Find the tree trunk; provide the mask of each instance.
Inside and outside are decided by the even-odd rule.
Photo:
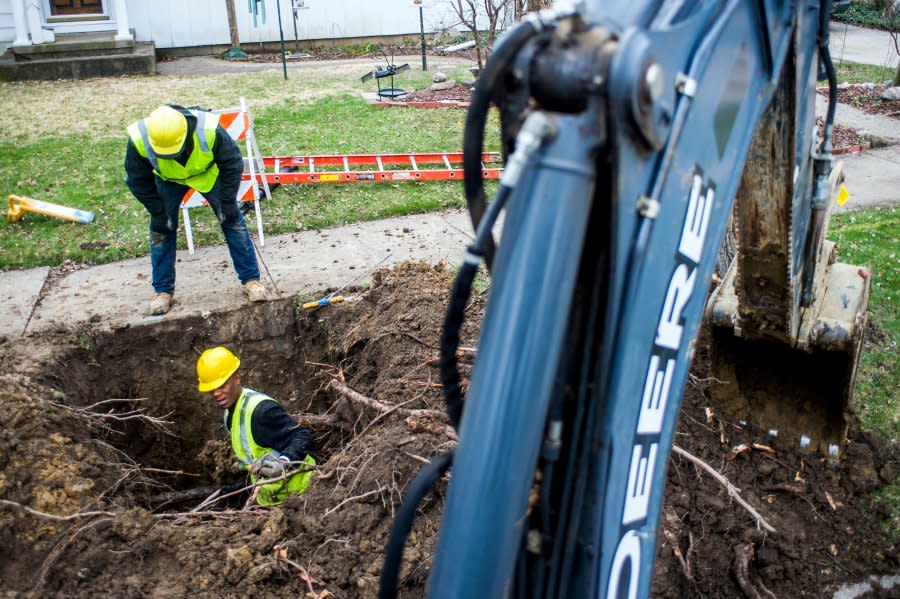
[[[897,67],[896,67],[892,82],[893,87],[894,86],[900,86],[900,61],[898,61]]]
[[[234,0],[225,0],[226,4],[227,14],[231,44],[231,48],[239,48],[240,44],[236,19],[236,14],[234,4]]]

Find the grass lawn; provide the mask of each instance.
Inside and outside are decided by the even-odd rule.
[[[869,267],[873,271],[869,312],[869,331],[866,338],[855,394],[855,407],[862,427],[876,432],[892,444],[900,445],[900,362],[897,358],[897,349],[900,342],[900,248],[900,208],[892,207],[841,213],[832,218],[829,235],[837,244],[837,250],[840,261]]]
[[[838,81],[846,83],[874,83],[879,84],[892,79],[894,72],[892,67],[862,64],[847,62],[834,63],[835,65]],[[822,81],[821,84],[826,85],[828,81]]]
[[[361,83],[360,78],[372,65],[320,62],[290,71],[286,81],[279,70],[211,76],[173,77],[162,76],[0,84],[0,188],[7,194],[14,194],[95,212],[95,223],[83,226],[28,213],[17,223],[0,222],[0,270],[60,265],[66,260],[97,265],[148,253],[148,216],[124,184],[125,127],[165,101],[220,109],[237,105],[244,96],[252,112],[261,154],[280,155],[450,151],[461,151],[465,110],[456,109],[420,110],[374,108],[360,97],[361,91],[375,91],[374,82]],[[285,186],[263,208],[264,230],[269,235],[465,205],[460,182]],[[191,210],[194,239],[200,246],[222,242],[221,234],[211,210],[204,208]],[[430,73],[412,69],[398,76],[397,84],[413,90],[429,86],[435,66]],[[441,67],[450,78],[467,82],[469,62],[456,59]],[[485,149],[499,150],[496,121],[491,121]],[[187,247],[181,235],[178,247]]]
[[[288,81],[283,80],[280,70],[212,76],[170,77],[162,76],[0,84],[0,190],[95,212],[93,225],[72,224],[32,214],[15,224],[0,218],[0,270],[60,265],[67,260],[96,265],[148,253],[148,216],[125,186],[122,164],[126,142],[125,127],[164,101],[215,108],[235,106],[243,95],[253,112],[261,152],[265,155],[392,152],[460,151],[466,111],[457,109],[423,110],[374,108],[360,98],[360,91],[374,91],[373,82],[359,82],[367,67],[342,63],[317,63],[301,69],[290,69]],[[900,212],[895,208],[844,213],[834,217],[830,231],[842,261],[871,267],[873,274],[870,327],[858,380],[855,405],[861,426],[895,445],[900,443],[900,367],[896,355],[900,332],[898,301],[900,297]],[[263,208],[265,232],[270,235],[463,205],[461,182],[283,186]],[[223,239],[210,209],[192,210],[194,239],[199,245],[220,244]],[[402,74],[397,84],[409,89],[427,88],[432,73],[412,70]],[[459,61],[444,70],[450,78],[466,81],[471,63]],[[872,79],[872,73],[844,64],[840,80]],[[496,118],[489,121],[486,150],[499,150]],[[888,492],[900,506],[900,485]],[[182,235],[178,247],[186,247]]]
[[[900,244],[900,207],[890,207],[837,214],[832,219],[828,237],[836,241],[839,259],[844,262],[868,266],[873,274],[869,309],[869,322],[855,388],[853,406],[859,428],[873,432],[895,448],[900,447],[900,363],[896,355],[900,341]],[[886,532],[900,541],[900,478],[879,492],[879,498],[887,505],[891,515],[885,525]]]

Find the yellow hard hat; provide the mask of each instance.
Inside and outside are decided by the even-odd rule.
[[[222,386],[237,370],[240,364],[239,358],[225,347],[220,346],[205,350],[197,360],[198,390],[203,393],[212,391]]]
[[[177,110],[169,106],[164,105],[154,110],[147,119],[147,130],[151,148],[158,155],[162,157],[177,155],[183,148],[187,133],[187,121],[185,116]]]

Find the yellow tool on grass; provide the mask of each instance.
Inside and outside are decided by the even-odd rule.
[[[94,219],[94,213],[47,202],[16,195],[9,195],[9,209],[6,216],[9,222],[17,222],[23,218],[25,212],[32,212],[60,219],[83,224],[90,224]]]

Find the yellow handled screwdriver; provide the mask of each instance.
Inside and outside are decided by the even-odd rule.
[[[324,298],[317,300],[312,301],[302,304],[302,308],[305,310],[310,310],[317,309],[324,306],[334,303],[341,303],[345,298],[341,295],[335,295],[333,296],[328,296]]]

